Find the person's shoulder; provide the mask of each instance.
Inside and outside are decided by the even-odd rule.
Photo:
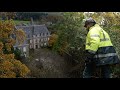
[[[102,28],[99,24],[95,24],[94,27],[97,28]]]
[[[99,31],[100,27],[96,24],[94,26],[90,28],[90,32],[94,33],[93,32],[95,33]]]

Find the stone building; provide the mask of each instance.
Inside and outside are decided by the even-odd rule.
[[[17,41],[15,45],[14,44],[14,49],[18,48],[22,51],[22,55],[26,56],[24,57],[29,57],[29,49],[38,49],[39,48],[48,46],[48,42],[50,35],[50,33],[45,25],[44,24],[42,25],[35,25],[21,26],[17,26],[15,27],[17,31],[19,29],[25,30],[24,31],[26,35],[26,39],[22,45],[18,45]]]

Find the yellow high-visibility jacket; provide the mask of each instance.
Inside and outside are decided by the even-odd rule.
[[[112,43],[111,42],[110,38],[107,32],[102,29],[98,24],[96,24],[90,28],[86,38],[86,45],[85,49],[90,53],[94,54],[96,55],[92,58],[96,60],[96,64],[99,66],[100,65],[112,64],[116,64],[120,62],[120,61],[117,55]]]

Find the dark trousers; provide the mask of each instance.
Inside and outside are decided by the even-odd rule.
[[[92,78],[96,77],[95,74],[96,76],[95,72],[96,74],[96,69],[99,69],[100,71],[101,77],[98,78],[112,78],[112,71],[109,65],[97,66],[97,68],[94,62],[88,62],[90,63],[85,63],[85,68],[83,72],[83,78]]]

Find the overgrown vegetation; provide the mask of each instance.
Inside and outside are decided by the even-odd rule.
[[[67,58],[70,57],[69,60],[71,59],[78,62],[78,65],[82,64],[83,64],[85,58],[84,49],[85,39],[86,33],[83,27],[84,19],[89,17],[93,17],[96,21],[98,23],[109,33],[114,46],[118,54],[119,55],[120,55],[120,51],[119,44],[120,39],[119,32],[120,34],[120,29],[119,24],[120,26],[119,17],[120,15],[113,12],[96,12],[92,14],[87,13],[86,16],[84,13],[80,12],[67,12],[63,13],[63,18],[62,22],[57,23],[54,28],[56,28],[58,37],[56,41],[53,46],[53,50],[59,52],[60,55],[64,55],[65,57],[67,54]],[[118,74],[117,78],[120,74],[119,64],[117,67],[113,68],[113,72]],[[82,72],[83,68],[82,68],[78,71]],[[82,66],[84,65],[80,65]]]
[[[39,22],[39,24],[46,24],[49,22],[48,26],[47,26],[51,33],[51,36],[49,42],[49,48],[55,52],[59,53],[65,60],[72,63],[73,64],[70,71],[70,77],[81,77],[84,66],[84,59],[86,58],[84,50],[86,33],[87,33],[84,27],[83,28],[84,21],[86,18],[91,17],[95,19],[97,23],[101,25],[109,34],[111,38],[111,40],[119,56],[120,56],[120,49],[119,45],[120,37],[119,32],[120,34],[120,14],[115,12],[96,12],[92,13],[82,12],[64,12],[59,15],[54,16],[41,13],[36,13],[28,12],[30,13],[20,12],[15,13],[17,12],[11,13],[13,12],[10,12],[6,13],[2,13],[0,14],[5,20],[8,19],[8,20],[11,18],[23,20],[30,20],[31,17]],[[9,24],[8,22],[10,21],[4,21],[6,22],[5,24],[2,20],[0,23],[0,47],[1,52],[0,57],[1,57],[0,61],[1,65],[0,64],[1,69],[0,70],[1,77],[23,77],[30,71],[26,68],[26,70],[24,66],[21,66],[20,62],[18,62],[14,58],[14,55],[11,49],[13,45],[14,40],[11,38],[10,39],[10,34],[12,34],[13,26],[11,29],[11,20]],[[20,44],[22,43],[25,37],[24,33],[20,30],[19,32],[13,33],[17,35],[17,38]],[[112,68],[115,75],[114,77],[119,78],[120,76],[120,65],[119,65],[114,68]],[[15,58],[19,58],[19,56],[20,52],[18,50],[15,55],[17,56]],[[5,66],[3,65],[7,65],[11,66],[9,67],[2,68]],[[24,74],[20,74],[20,72],[23,73],[23,72],[20,71],[22,70],[24,71]],[[20,64],[20,66],[19,67],[18,63]],[[50,72],[47,70],[45,70],[46,73],[46,71]],[[13,60],[15,61],[13,64]],[[43,72],[45,71],[41,71],[41,73]],[[17,65],[15,63],[16,61]],[[23,67],[24,67],[24,69],[22,69]],[[7,56],[8,54],[8,58]],[[11,60],[10,58],[11,56]]]
[[[21,63],[19,60],[15,59],[16,57],[13,51],[13,45],[15,44],[15,40],[16,39],[12,38],[13,33],[14,35],[16,31],[14,29],[14,24],[13,20],[6,20],[4,21],[0,21],[0,78],[11,78],[22,77],[26,77],[27,75],[30,71],[25,64]],[[24,34],[17,34],[19,35],[23,35],[24,37]],[[17,32],[19,32],[18,30]]]

